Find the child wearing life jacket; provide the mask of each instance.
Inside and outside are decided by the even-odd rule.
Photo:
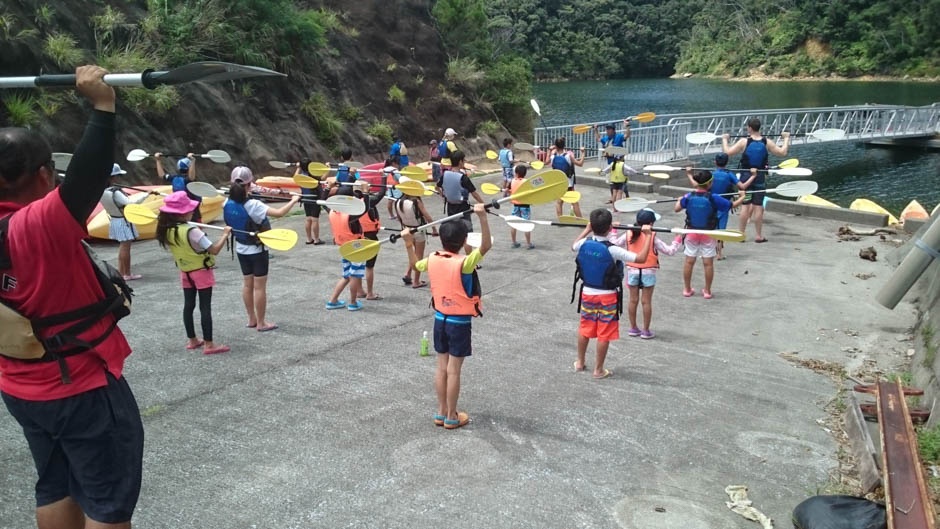
[[[478,202],[485,202],[481,196],[465,170],[465,154],[461,151],[456,151],[450,155],[453,166],[444,170],[439,186],[445,206],[445,214],[449,216],[459,213],[464,213],[463,221],[467,224],[468,233],[474,231],[470,214],[472,208],[469,202],[470,195]],[[465,253],[471,253],[470,246],[465,246]]]
[[[399,171],[401,166],[398,156],[393,156],[386,159],[383,168],[383,176],[385,180],[386,189],[385,194],[389,199],[387,203],[387,209],[390,220],[397,220],[393,207],[394,201],[401,197],[403,193],[393,187],[400,182],[401,175]]]
[[[156,237],[161,247],[170,251],[180,272],[180,279],[184,294],[183,320],[188,340],[187,349],[192,350],[204,347],[203,354],[209,355],[228,352],[231,348],[214,342],[211,309],[212,292],[215,282],[213,267],[215,263],[214,257],[222,250],[232,231],[232,227],[226,227],[220,239],[213,244],[201,229],[188,224],[199,203],[188,198],[185,192],[177,191],[165,198],[157,220]],[[193,316],[198,295],[203,341],[196,336]]]
[[[362,290],[362,280],[365,276],[366,262],[352,262],[342,257],[342,276],[335,286],[330,298],[325,305],[326,310],[336,310],[345,307],[350,311],[360,311],[363,307],[362,302],[357,300]],[[350,241],[364,238],[362,225],[360,221],[363,217],[367,217],[367,213],[357,216],[351,216],[332,209],[329,214],[329,218],[334,241],[338,245],[342,245]],[[339,300],[339,296],[348,285],[350,298],[348,304]],[[367,193],[370,186],[369,182],[363,181],[360,184],[360,193]]]
[[[558,137],[549,152],[548,159],[550,162],[552,169],[562,171],[568,178],[568,190],[573,192],[576,178],[575,173],[575,166],[583,166],[586,149],[582,146],[580,150],[580,157],[576,159],[572,151],[566,149],[566,139],[563,137]],[[563,212],[563,202],[560,198],[556,203],[556,215],[560,217]],[[579,202],[574,202],[573,207],[575,216],[580,218],[582,215]]]
[[[469,231],[466,224],[460,220],[448,221],[440,226],[440,233],[443,249],[420,261],[414,251],[413,236],[410,230],[404,229],[401,234],[409,254],[409,263],[416,271],[427,271],[430,280],[432,297],[432,305],[435,309],[434,346],[437,356],[437,366],[435,374],[435,385],[438,401],[438,409],[433,418],[434,423],[447,429],[455,429],[466,425],[470,419],[469,414],[456,410],[460,387],[460,374],[464,359],[471,355],[471,321],[473,317],[481,315],[480,304],[481,290],[475,267],[491,247],[491,237],[484,205],[478,204],[472,208],[480,220],[482,240],[481,246],[462,258],[458,253],[465,244]]]
[[[269,253],[257,237],[244,233],[235,232],[235,249],[243,276],[243,286],[242,295],[248,318],[247,328],[257,328],[258,332],[267,332],[277,329],[278,325],[266,321],[266,288],[269,265]],[[228,198],[223,206],[223,217],[226,224],[236,230],[258,232],[270,229],[269,217],[284,217],[299,200],[300,196],[294,196],[285,204],[278,208],[273,208],[254,198],[249,199],[248,195],[254,178],[250,168],[238,165],[231,173],[231,186]]]
[[[648,238],[653,238],[653,246],[645,260],[627,263],[626,274],[626,282],[630,292],[627,312],[631,326],[627,336],[651,339],[656,336],[650,329],[652,310],[651,302],[659,267],[659,254],[672,256],[677,252],[681,243],[681,236],[676,236],[672,243],[667,245],[652,232],[648,235],[632,230],[627,230],[622,234],[610,240],[619,246],[625,246],[628,251],[638,254],[648,245]],[[662,217],[650,208],[645,208],[636,213],[636,226],[652,225]],[[637,310],[641,300],[643,308],[643,330],[638,329],[637,318]]]
[[[738,195],[732,201],[732,209],[736,208],[744,202],[746,197],[745,193],[742,189],[743,185],[734,173],[726,169],[729,158],[727,154],[723,153],[718,153],[715,157],[715,161],[716,169],[712,171],[713,180],[711,190],[711,194],[722,196],[730,200],[732,200],[731,193],[737,192]],[[719,212],[717,229],[726,229],[730,216],[731,210],[727,211]],[[723,241],[717,241],[717,260],[724,260],[723,251],[724,245]],[[692,175],[688,175],[691,186],[696,184]],[[756,170],[752,170],[756,176]]]
[[[423,202],[422,197],[404,196],[395,202],[395,209],[403,229],[413,229],[433,221]],[[405,285],[409,285],[415,289],[425,287],[428,283],[420,279],[421,273],[409,265],[402,279]],[[423,260],[427,237],[426,231],[413,232],[414,250],[418,260]],[[438,233],[436,225],[432,233],[435,237]]]
[[[349,148],[342,150],[340,156],[341,160],[338,164],[335,177],[327,180],[331,182],[327,194],[329,196],[338,195],[352,195],[353,191],[352,186],[346,185],[332,185],[333,183],[337,184],[350,183],[357,181],[359,179],[359,175],[357,171],[349,166],[348,164],[352,158],[352,152]]]
[[[590,222],[575,241],[571,249],[577,253],[575,278],[572,295],[573,302],[578,282],[582,280],[579,305],[580,321],[576,360],[573,367],[577,371],[584,371],[586,367],[585,360],[587,346],[592,338],[597,338],[596,362],[593,372],[594,379],[606,378],[612,374],[604,365],[610,342],[619,339],[619,315],[622,311],[623,264],[631,262],[645,262],[650,254],[653,241],[650,225],[644,225],[640,233],[646,236],[646,244],[638,254],[615,245],[609,239],[612,221],[611,211],[602,208],[591,211]]]
[[[695,192],[686,194],[676,201],[675,212],[686,210],[686,227],[692,229],[717,230],[719,212],[730,210],[731,202],[720,196],[710,193],[713,178],[710,171],[699,170],[691,176],[696,184]],[[704,299],[712,299],[711,287],[714,274],[714,261],[717,251],[716,241],[708,236],[699,234],[690,234],[685,237],[685,254],[686,258],[683,271],[684,287],[683,296],[690,297],[696,293],[691,286],[691,278],[694,265],[698,257],[702,258],[705,274],[705,285],[702,291]],[[692,174],[689,167],[686,175]]]
[[[503,149],[500,150],[498,154],[498,159],[502,168],[503,186],[504,197],[510,195],[510,186],[513,179],[513,174],[514,155],[511,147],[513,142],[511,138],[504,138],[503,143]]]
[[[195,181],[196,177],[196,172],[195,155],[188,152],[187,157],[177,161],[177,174],[166,174],[162,161],[162,153],[158,152],[153,155],[156,166],[156,172],[159,178],[170,183],[173,192],[181,191],[185,191],[191,200],[194,200],[201,204],[203,198],[190,192],[186,187],[189,182]],[[193,214],[193,221],[197,222],[201,222],[201,213],[198,207]]]
[[[628,177],[633,174],[637,174],[636,170],[622,160],[618,160],[608,166],[602,174],[606,172],[610,182],[610,190],[611,196],[610,203],[612,204],[625,197],[629,197],[628,183]]]
[[[109,233],[109,238],[119,242],[118,261],[118,270],[126,281],[141,279],[141,274],[131,274],[131,250],[132,244],[139,236],[137,228],[124,217],[124,208],[129,204],[137,204],[141,203],[154,193],[139,193],[131,199],[114,180],[127,172],[114,162],[111,173],[110,184],[103,193],[100,201],[103,208],[110,218]]]
[[[514,171],[514,177],[510,185],[509,194],[515,193],[519,186],[525,181],[525,177],[527,173],[527,167],[524,165],[517,165]],[[531,216],[531,205],[522,204],[515,200],[512,200],[513,207],[511,215],[529,220]],[[513,248],[518,248],[522,245],[516,241],[516,229],[510,227],[510,235]],[[535,245],[531,241],[531,234],[528,232],[524,232],[526,243],[529,250],[534,249]]]
[[[377,241],[381,225],[377,205],[388,192],[394,191],[400,196],[404,195],[399,191],[389,187],[385,190],[380,190],[374,193],[368,193],[369,187],[363,186],[362,190],[354,189],[354,196],[365,202],[366,212],[358,218],[364,239]],[[374,270],[378,254],[367,261],[365,271],[366,287],[364,291],[360,285],[359,296],[369,300],[378,300],[383,298],[374,293]],[[393,178],[392,174],[397,174],[397,161],[391,159],[386,161],[386,169],[393,169],[387,172],[389,179]],[[394,201],[389,199],[389,209],[391,215],[391,206]]]

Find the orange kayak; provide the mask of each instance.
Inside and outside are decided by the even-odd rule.
[[[901,213],[899,217],[902,224],[908,219],[928,219],[929,216],[925,208],[916,200],[912,200],[904,209]]]

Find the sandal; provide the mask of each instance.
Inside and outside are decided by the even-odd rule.
[[[422,280],[412,286],[412,288],[416,289],[425,287],[429,284],[427,282]]]
[[[365,299],[370,301],[381,300],[383,299],[383,297],[379,295],[374,295],[376,296],[370,297],[366,296]]]
[[[469,423],[470,419],[469,415],[464,412],[458,412],[458,418],[455,420],[445,419],[444,424],[444,429],[455,429],[464,426]]]
[[[600,376],[596,375],[593,376],[594,379],[602,379],[610,377],[612,375],[612,371],[606,368],[605,368],[603,372]]]
[[[763,243],[768,242],[768,240],[765,236],[765,238],[757,239],[755,239],[754,243]]]
[[[313,245],[321,245],[325,244],[323,240],[318,239],[313,242]]]
[[[405,285],[412,285],[412,278],[409,276],[404,276],[403,275],[402,280]]]
[[[216,354],[225,353],[230,351],[230,347],[222,345],[223,346],[217,346],[212,348],[206,349],[203,352],[204,355],[211,355]]]
[[[257,328],[258,332],[267,332],[275,330],[279,328],[278,325],[274,324],[270,324],[266,326],[261,328]]]
[[[578,372],[582,372],[586,370],[586,366],[582,365],[581,369],[577,367],[577,361],[574,361],[573,366],[575,371]]]
[[[444,426],[445,421],[446,417],[441,415],[435,414],[433,417],[433,421],[435,425],[440,426]]]
[[[306,241],[305,244],[307,245],[311,245],[315,244],[315,241]]]
[[[201,340],[195,344],[189,343],[186,345],[186,349],[189,350],[194,350],[199,348],[203,346],[205,342]]]

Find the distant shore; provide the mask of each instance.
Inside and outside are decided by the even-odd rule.
[[[745,76],[721,76],[697,74],[677,73],[669,77],[673,79],[711,79],[729,81],[754,82],[777,81],[815,81],[860,82],[914,82],[921,83],[940,82],[940,77],[926,77],[866,75],[856,77],[830,76],[825,77],[809,76],[783,77],[759,73],[755,73]]]

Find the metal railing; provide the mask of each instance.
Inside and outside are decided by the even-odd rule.
[[[746,134],[748,119],[757,118],[762,122],[761,133],[774,136],[783,132],[806,133],[821,129],[840,129],[846,131],[843,139],[825,141],[860,141],[889,138],[924,137],[940,133],[940,102],[928,106],[868,105],[707,112],[659,115],[656,121],[664,125],[632,128],[628,142],[629,154],[626,159],[643,162],[661,162],[688,158],[689,154],[716,152],[722,148],[720,139],[708,144],[691,146],[684,137],[691,132],[709,132],[718,135],[725,133],[736,135]],[[586,146],[588,156],[601,157],[594,131],[578,135],[574,134],[570,125],[534,129],[534,136],[536,145],[548,146],[558,137],[565,137],[569,148],[576,150]],[[793,145],[822,142],[810,136],[795,136],[790,139]],[[623,132],[622,121],[609,120],[621,124],[618,133]]]

